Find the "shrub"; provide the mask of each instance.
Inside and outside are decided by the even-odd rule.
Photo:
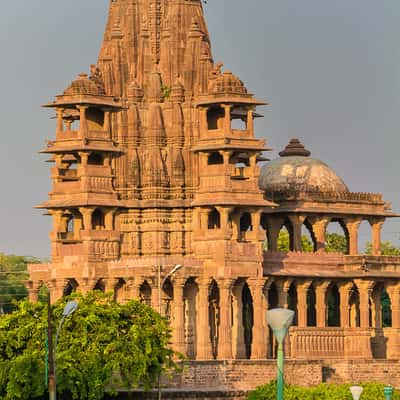
[[[307,388],[291,385],[285,385],[285,400],[353,400],[349,389],[351,385],[347,384],[341,385],[325,384],[321,384],[315,387]],[[261,386],[247,396],[247,400],[276,400],[276,382],[271,382],[271,383]],[[360,384],[364,389],[362,394],[360,400],[385,400],[383,389],[385,385],[373,383]],[[400,391],[395,391],[391,400],[400,400]]]

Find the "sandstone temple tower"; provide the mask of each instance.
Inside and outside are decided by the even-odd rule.
[[[400,358],[400,258],[380,256],[380,235],[384,219],[395,216],[379,194],[352,193],[338,176],[324,163],[313,158],[298,140],[293,139],[277,159],[261,167],[267,147],[265,141],[255,138],[254,122],[257,106],[266,104],[248,91],[240,79],[214,62],[201,0],[111,0],[108,21],[97,65],[90,66],[90,74],[79,74],[66,90],[46,106],[54,110],[56,117],[55,137],[42,152],[50,156],[52,187],[48,200],[39,205],[53,219],[51,264],[31,265],[28,285],[31,299],[35,301],[40,285],[50,286],[53,301],[74,291],[83,292],[94,289],[113,291],[117,302],[137,298],[159,310],[172,322],[173,346],[192,360],[263,360],[275,357],[275,346],[266,324],[266,310],[275,306],[290,307],[296,311],[296,319],[287,348],[288,356],[301,360]],[[327,226],[334,221],[340,225],[347,240],[347,254],[327,253],[325,247]],[[363,220],[371,225],[373,256],[358,254],[358,228]],[[387,294],[391,302],[391,326],[383,327],[381,300]],[[290,234],[290,252],[279,252],[277,238],[284,227]],[[302,229],[308,229],[315,252],[305,252],[301,243]]]

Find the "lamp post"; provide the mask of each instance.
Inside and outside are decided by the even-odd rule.
[[[178,264],[162,279],[161,280],[162,266],[163,265],[158,265],[158,305],[159,311],[158,309],[160,316],[162,313],[162,301],[161,303],[162,298],[161,294],[163,285],[168,278],[172,276],[178,271],[183,268],[183,265],[179,264]],[[161,373],[158,377],[158,400],[161,400],[162,398],[161,377]]]
[[[391,386],[388,386],[384,387],[384,392],[385,400],[391,400],[393,392],[393,387]]]
[[[352,393],[353,400],[359,400],[361,395],[363,391],[363,388],[360,386],[352,386],[351,388],[350,386],[351,395]]]
[[[277,400],[283,400],[284,396],[284,365],[283,342],[287,334],[288,330],[292,323],[295,315],[294,311],[287,309],[281,308],[278,308],[267,311],[267,321],[273,331],[278,343],[277,366]]]
[[[49,355],[48,359],[49,367],[48,386],[49,394],[49,400],[56,400],[56,353],[59,335],[63,324],[64,320],[72,314],[77,308],[79,304],[75,301],[69,301],[64,308],[61,320],[57,329],[55,342],[53,347],[52,333],[51,320],[51,312],[50,291],[48,294],[48,349]]]

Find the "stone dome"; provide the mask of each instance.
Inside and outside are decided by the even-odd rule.
[[[212,89],[212,93],[217,94],[234,94],[245,95],[248,93],[246,88],[241,80],[236,76],[230,72],[226,71],[219,75],[214,81]]]
[[[91,95],[95,96],[104,95],[104,88],[101,87],[99,83],[95,82],[94,79],[89,78],[87,74],[81,73],[70,85],[64,92],[64,95]]]
[[[343,180],[327,165],[321,161],[310,157],[311,153],[305,149],[298,139],[292,139],[287,147],[280,153],[280,157],[268,163],[262,167],[259,180],[259,184],[260,188],[268,193],[283,191],[322,192],[350,192]]]

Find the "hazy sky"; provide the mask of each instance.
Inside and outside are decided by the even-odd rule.
[[[399,177],[400,173],[400,55],[400,0],[208,0],[206,11],[216,61],[223,61],[226,69],[238,74],[252,92],[272,105],[264,109],[265,118],[257,123],[258,135],[267,138],[274,151],[272,157],[293,137],[300,137],[315,157],[324,160],[343,178],[352,191],[382,192],[386,200],[393,201],[394,210],[400,211]],[[1,153],[0,162],[1,197],[0,222],[0,252],[45,256],[49,254],[48,234],[52,222],[32,207],[46,199],[50,187],[49,164],[37,153],[54,134],[54,121],[48,119],[51,114],[39,107],[62,91],[79,72],[88,71],[90,64],[96,62],[104,27],[109,0],[7,0],[0,2],[0,47],[1,51],[0,76]],[[400,220],[386,222],[383,236],[399,245]],[[369,235],[364,226],[360,240],[369,240]]]

